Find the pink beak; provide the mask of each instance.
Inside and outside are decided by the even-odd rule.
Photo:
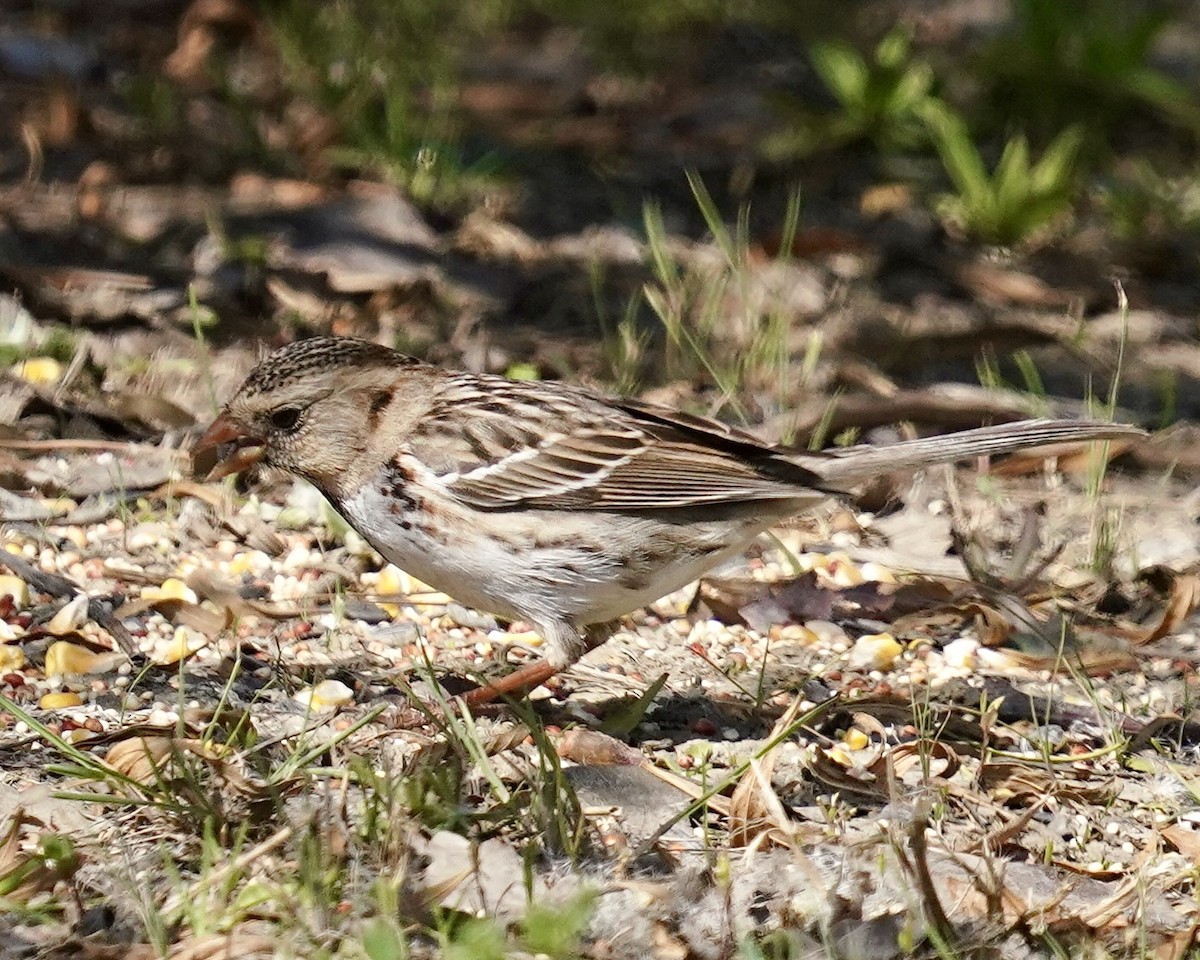
[[[260,460],[265,450],[262,438],[245,434],[222,414],[211,425],[192,449],[193,473],[206,481],[213,481],[248,468]]]

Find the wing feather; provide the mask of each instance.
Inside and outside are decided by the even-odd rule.
[[[637,402],[612,402],[566,386],[541,383],[534,385],[463,375],[448,388],[425,422],[428,435],[422,458],[442,465],[441,480],[450,494],[479,509],[503,509],[529,505],[550,509],[667,510],[702,504],[731,504],[794,498],[801,494],[798,485],[819,483],[818,476],[778,457],[777,451],[743,432],[703,418],[680,415]]]

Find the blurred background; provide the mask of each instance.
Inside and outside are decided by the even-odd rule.
[[[371,337],[440,362],[530,377],[583,379],[749,422],[799,442],[825,442],[900,416],[944,426],[1100,404],[1153,426],[1197,414],[1200,205],[1200,10],[1193,3],[1126,0],[664,0],[596,4],[567,0],[335,0],[195,0],[13,0],[0,13],[0,358],[23,382],[2,417],[23,434],[151,434],[200,420],[259,347],[325,331]],[[228,364],[206,365],[212,351],[231,351]]]

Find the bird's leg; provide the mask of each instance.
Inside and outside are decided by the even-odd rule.
[[[461,699],[471,708],[490,703],[498,699],[510,696],[523,696],[558,673],[561,668],[553,666],[546,660],[540,660],[526,665],[507,675],[493,682],[463,694]]]
[[[498,680],[464,694],[463,699],[468,707],[480,706],[508,696],[523,696],[581,658],[588,651],[606,640],[614,632],[615,624],[600,624],[587,627],[583,633],[563,623],[546,626],[543,631],[547,651],[545,659],[524,666]]]

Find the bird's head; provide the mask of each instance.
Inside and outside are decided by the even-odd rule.
[[[193,449],[193,470],[210,481],[258,465],[300,475],[327,489],[336,486],[371,444],[377,422],[394,404],[399,371],[420,366],[416,361],[372,342],[345,338],[312,338],[288,345],[270,354],[257,365]]]

